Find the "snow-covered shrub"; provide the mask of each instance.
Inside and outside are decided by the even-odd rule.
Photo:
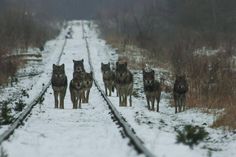
[[[23,103],[25,102],[21,99],[20,98],[18,102],[15,102],[16,107],[15,105],[15,111],[22,111],[23,109],[26,105],[26,103]]]
[[[22,96],[29,98],[29,95],[26,90],[22,89],[21,92]]]
[[[188,125],[187,125],[181,130],[177,130],[177,143],[182,143],[186,145],[190,146],[190,148],[193,148],[194,145],[197,145],[202,141],[208,136],[208,131],[207,133],[203,127]]]
[[[6,101],[2,101],[4,102],[0,102],[1,106],[1,113],[0,120],[0,124],[7,125],[5,124],[10,124],[12,122],[13,118],[11,114],[11,108],[8,107],[8,102]]]
[[[43,96],[41,96],[38,102],[40,104],[42,104],[45,99]]]

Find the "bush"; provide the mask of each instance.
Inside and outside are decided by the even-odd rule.
[[[22,111],[23,109],[26,105],[26,103],[23,103],[25,102],[21,99],[17,102],[15,102],[16,107],[15,105],[15,111]]]
[[[8,102],[6,101],[2,101],[4,102],[0,102],[1,106],[2,106],[1,109],[1,116],[0,123],[4,125],[10,124],[12,122],[13,118],[11,114],[11,108],[8,107]]]
[[[22,96],[29,98],[29,95],[26,90],[22,89],[21,92]]]
[[[207,133],[203,127],[189,125],[185,125],[183,130],[177,130],[177,143],[182,143],[189,146],[192,149],[194,145],[197,145],[202,141],[208,136],[208,131]]]

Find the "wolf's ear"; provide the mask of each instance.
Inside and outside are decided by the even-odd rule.
[[[60,66],[64,69],[65,68],[65,64],[64,63]]]
[[[54,65],[53,63],[53,70],[56,66],[55,63]]]
[[[102,67],[104,65],[102,61],[101,64]]]
[[[93,72],[91,70],[90,75],[93,76]]]
[[[75,60],[73,60],[73,63],[75,63]]]
[[[82,59],[82,62],[84,62],[84,59]]]

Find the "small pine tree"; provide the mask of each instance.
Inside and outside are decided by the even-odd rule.
[[[15,111],[22,111],[23,109],[26,105],[22,99],[18,99],[20,100],[17,102],[15,102],[16,107],[15,105]]]
[[[45,99],[43,96],[41,98],[40,96],[39,103],[39,104],[43,104],[43,103]]]
[[[22,96],[29,98],[29,95],[26,90],[22,89],[21,92]]]
[[[207,133],[203,127],[188,125],[186,125],[183,130],[177,130],[177,143],[182,143],[186,145],[190,146],[191,150],[192,149],[194,145],[197,145],[202,141],[208,136],[208,131]]]
[[[13,118],[11,114],[11,110],[8,106],[8,102],[6,101],[4,101],[0,103],[2,107],[1,110],[1,124],[7,125],[5,124],[10,124]]]

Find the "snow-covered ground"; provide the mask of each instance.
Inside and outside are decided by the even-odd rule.
[[[82,104],[82,109],[73,110],[68,87],[65,99],[65,110],[58,109],[54,109],[54,98],[52,92],[52,88],[49,88],[44,97],[45,99],[42,105],[39,105],[34,108],[25,125],[16,130],[9,140],[3,143],[4,148],[10,157],[20,157],[18,156],[27,157],[66,157],[91,157],[97,156],[110,157],[135,157],[139,155],[137,153],[133,148],[128,145],[129,141],[127,138],[122,138],[121,131],[111,118],[110,111],[107,106],[98,90],[93,86],[91,90],[89,104]],[[81,22],[71,22],[70,24],[73,30],[73,39],[68,39],[61,59],[60,64],[65,63],[65,69],[69,82],[72,78],[73,70],[73,59],[84,59],[84,62],[86,71],[90,71],[85,41],[82,36],[82,27]],[[52,62],[48,62],[47,64],[44,64],[45,68],[52,70]],[[44,81],[47,82],[49,78],[44,76]]]
[[[45,99],[42,105],[38,105],[34,108],[25,125],[17,129],[7,142],[6,140],[2,145],[10,157],[29,156],[43,157],[64,156],[72,157],[77,156],[85,157],[96,156],[111,157],[115,156],[120,157],[138,156],[132,147],[128,146],[128,138],[123,139],[120,132],[121,131],[111,119],[110,112],[103,99],[100,95],[94,85],[91,90],[90,100],[88,104],[82,104],[82,109],[72,110],[72,104],[70,100],[70,94],[68,89],[65,100],[65,110],[54,109],[54,100],[51,87],[49,88],[44,97]],[[148,149],[158,157],[178,157],[182,156],[197,157],[205,157],[209,156],[218,157],[231,157],[236,156],[236,133],[225,131],[222,129],[215,129],[209,128],[217,117],[217,115],[204,113],[196,109],[189,109],[183,113],[174,114],[174,109],[169,102],[170,95],[162,92],[162,98],[160,104],[160,113],[148,111],[142,87],[142,70],[132,70],[134,77],[134,89],[137,97],[133,97],[133,107],[119,107],[118,102],[118,98],[115,93],[109,98],[123,116],[132,127]],[[87,37],[96,79],[103,89],[102,74],[100,68],[102,62],[111,62],[114,64],[118,57],[114,49],[107,45],[105,41],[99,38],[99,32],[96,25],[92,22],[84,21],[85,31],[85,36]],[[74,21],[69,24],[73,30],[73,38],[68,40],[64,50],[64,53],[59,64],[65,63],[68,82],[72,79],[73,65],[72,59],[84,59],[85,67],[86,71],[90,71],[85,40],[83,39],[83,35],[81,21]],[[50,52],[43,55],[43,61],[41,67],[34,69],[44,72],[34,79],[22,81],[22,85],[19,89],[33,85],[30,95],[36,95],[43,83],[47,83],[50,78],[52,69],[52,64],[56,62],[59,53],[64,41],[65,30],[56,40],[48,42],[46,51]],[[185,145],[176,143],[176,129],[180,129],[187,124],[191,124],[204,127],[209,133],[209,138],[192,149]],[[5,94],[8,95],[10,91]]]
[[[169,102],[170,95],[163,93],[160,104],[160,112],[151,112],[147,110],[142,84],[142,70],[133,70],[134,78],[134,88],[138,96],[133,98],[133,107],[126,107],[128,108],[119,107],[117,98],[115,92],[110,99],[116,106],[120,112],[134,129],[137,134],[149,149],[156,155],[161,157],[186,156],[197,157],[202,156],[227,157],[236,156],[236,136],[235,132],[229,132],[222,129],[213,129],[210,127],[216,119],[218,115],[204,113],[196,109],[189,109],[183,113],[174,114],[174,109]],[[92,62],[96,72],[95,75],[101,86],[104,87],[100,66],[101,62],[110,62],[114,63],[118,58],[118,56],[114,50],[103,40],[99,38],[99,32],[97,29],[95,24],[91,24],[86,27],[86,35],[88,39],[90,50],[93,57]],[[185,145],[176,143],[176,129],[180,129],[184,126],[189,124],[204,127],[209,133],[209,137],[202,143],[192,149]]]
[[[38,96],[41,91],[44,87],[49,81],[51,77],[52,69],[52,64],[57,62],[65,41],[64,37],[67,31],[66,29],[62,29],[62,30],[59,36],[54,40],[48,41],[45,45],[45,49],[42,53],[41,57],[39,58],[43,61],[42,62],[34,61],[30,61],[23,67],[17,71],[16,75],[18,79],[18,83],[13,83],[13,86],[0,87],[0,102],[5,101],[10,102],[9,107],[13,109],[11,114],[15,117],[19,116],[20,112],[15,112],[14,110],[15,106],[15,102],[17,102],[21,99],[24,103],[29,104],[34,100],[36,96]],[[28,54],[38,54],[39,49],[30,49]],[[0,134],[5,131],[8,127],[8,125],[4,125],[6,126],[0,126]],[[22,96],[23,91],[30,96],[29,97],[25,96]]]

